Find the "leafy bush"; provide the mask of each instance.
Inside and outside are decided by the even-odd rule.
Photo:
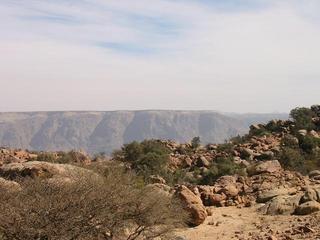
[[[164,177],[169,185],[174,186],[175,184],[179,184],[192,183],[192,180],[194,179],[190,179],[187,175],[188,169],[177,169],[173,172],[171,172],[169,171],[164,174]]]
[[[287,146],[291,148],[299,148],[299,142],[298,138],[297,138],[294,136],[290,134],[286,134],[282,139],[281,141],[281,145],[283,146]]]
[[[165,168],[167,165],[168,159],[166,155],[164,154],[159,154],[151,151],[144,154],[136,161],[132,164],[132,166],[138,173],[142,173],[147,176],[155,174],[163,175],[164,173]]]
[[[280,132],[282,131],[282,127],[279,125],[277,121],[271,120],[273,121],[270,121],[266,124],[265,129],[269,132]]]
[[[315,126],[311,119],[314,117],[316,117],[316,113],[314,112],[309,108],[301,107],[303,108],[296,108],[292,110],[291,109],[290,115],[293,120],[294,120],[296,127],[297,130],[302,129],[311,130],[315,128]]]
[[[140,175],[144,177],[147,181],[150,175],[158,175],[165,176],[168,170],[167,168],[169,157],[169,149],[162,143],[158,141],[154,140],[146,140],[140,143],[135,141],[131,143],[124,145],[122,149],[114,157],[117,159],[130,163],[131,167]]]
[[[225,152],[230,153],[234,150],[234,144],[229,142],[230,143],[219,144],[217,150],[217,151],[221,152]]]
[[[254,129],[250,130],[249,135],[252,136],[265,136],[265,135],[267,136],[271,134],[272,133],[268,130],[264,128],[260,128],[262,129]]]
[[[138,160],[144,153],[143,145],[136,141],[133,142],[125,145],[124,146],[122,149],[122,152],[124,156],[124,159],[129,162],[134,162]]]
[[[304,157],[300,150],[301,149],[296,149],[288,147],[283,147],[281,151],[279,160],[282,166],[286,169],[301,171],[304,171]]]
[[[310,136],[306,135],[308,136],[300,136],[299,139],[299,144],[301,149],[305,152],[311,154],[320,144],[320,140],[314,137]]]
[[[320,165],[320,152],[319,148],[320,144],[320,140],[311,136],[299,136],[299,144],[295,143],[297,141],[292,139],[289,134],[288,139],[283,139],[283,146],[278,157],[281,164],[285,169],[294,170],[304,174],[306,174],[310,171],[314,170],[319,169]]]
[[[232,158],[226,158],[220,157],[222,158],[217,158],[207,173],[205,173],[201,181],[200,180],[200,184],[207,185],[211,185],[220,177],[226,175],[232,175],[236,174],[243,175],[245,174],[245,170],[239,165],[234,162]]]

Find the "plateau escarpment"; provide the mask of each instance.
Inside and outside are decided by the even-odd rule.
[[[41,112],[19,113],[0,113],[0,146],[33,150],[64,150],[81,149],[91,153],[103,152],[110,153],[114,150],[120,148],[123,144],[136,140],[140,141],[146,139],[169,139],[180,142],[186,142],[191,140],[195,136],[200,136],[203,143],[220,143],[233,136],[246,133],[250,125],[255,123],[266,122],[272,119],[286,119],[288,114],[223,114],[211,111],[163,111],[121,111],[99,112]]]

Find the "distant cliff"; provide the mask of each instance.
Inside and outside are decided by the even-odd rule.
[[[101,152],[109,153],[118,148],[124,143],[130,142],[134,140],[139,140],[155,138],[158,139],[170,139],[181,142],[186,142],[191,140],[195,136],[200,136],[203,143],[218,143],[238,134],[243,134],[247,132],[250,124],[266,122],[272,119],[286,119],[288,114],[224,114],[211,111],[183,111],[151,110],[149,111],[121,111],[99,112],[42,112],[20,113],[0,113],[0,146],[36,150],[61,150],[82,149],[90,153]]]

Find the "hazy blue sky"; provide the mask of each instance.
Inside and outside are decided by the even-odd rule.
[[[157,109],[205,109],[240,112],[258,112],[287,111],[296,106],[307,106],[320,102],[320,0],[315,0],[0,0],[0,111],[73,110]]]

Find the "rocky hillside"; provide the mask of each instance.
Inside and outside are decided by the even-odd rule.
[[[82,149],[90,153],[104,152],[109,153],[116,149],[120,148],[122,144],[130,142],[134,140],[155,139],[170,139],[180,142],[184,142],[188,141],[195,136],[200,136],[203,143],[219,143],[235,135],[247,133],[249,125],[260,122],[265,122],[275,118],[278,119],[284,119],[288,117],[286,114],[222,114],[214,112],[204,111],[115,111],[113,112],[44,112],[22,113],[0,113],[0,146],[33,150],[61,150]]]
[[[134,222],[132,230],[141,228],[140,224],[150,223],[150,216],[154,220],[149,227],[142,226],[141,230],[151,227],[155,230],[168,224],[173,227],[172,220],[186,223],[191,229],[183,228],[175,229],[176,238],[167,238],[147,237],[150,232],[145,232],[145,238],[131,238],[126,235],[126,239],[148,239],[203,240],[216,239],[227,240],[231,239],[272,240],[314,240],[319,239],[320,233],[319,221],[320,209],[320,105],[309,108],[297,108],[291,111],[292,120],[273,120],[265,124],[252,125],[249,132],[241,137],[236,137],[225,143],[201,145],[199,139],[195,138],[189,143],[179,143],[168,140],[147,140],[126,144],[107,161],[103,155],[97,155],[94,159],[82,152],[44,152],[24,151],[4,148],[0,149],[0,189],[5,193],[0,201],[4,214],[0,223],[0,230],[7,236],[29,234],[31,240],[40,232],[48,239],[53,236],[60,240],[62,229],[68,236],[74,232],[65,229],[66,223],[59,221],[53,223],[61,228],[60,232],[53,232],[46,225],[32,228],[33,232],[20,226],[40,218],[46,219],[48,214],[53,214],[53,221],[60,212],[52,211],[52,203],[63,209],[67,209],[71,206],[76,210],[85,211],[74,216],[72,211],[61,217],[66,221],[75,220],[73,229],[82,230],[80,223],[92,230],[93,235],[102,227],[108,227],[114,216],[110,217],[109,210],[104,213],[111,218],[104,223],[99,211],[93,221],[77,221],[92,215],[97,208],[95,203],[104,210],[106,199],[111,196],[122,196],[114,201],[116,207],[122,201],[125,215],[130,209],[135,213],[148,203],[147,211],[138,214],[138,221]],[[118,169],[124,174],[137,177],[130,184],[124,183],[119,187],[120,181],[129,177],[112,175]],[[19,204],[26,198],[33,199],[35,195],[39,198],[38,203],[49,201],[49,205]],[[88,198],[77,196],[65,197],[71,190],[76,194],[83,190]],[[139,202],[133,204],[139,208],[131,209],[134,199],[143,199],[142,206]],[[106,177],[116,185],[106,189],[111,184],[102,180]],[[12,217],[20,220],[12,229]],[[78,188],[88,181],[94,185],[84,185],[84,189]],[[121,225],[122,229],[116,233],[123,235],[125,226]],[[134,195],[127,203],[128,197],[137,191],[138,195]],[[124,239],[113,238],[111,232],[106,239]],[[90,196],[91,192],[98,192],[102,194]],[[175,219],[183,215],[187,212],[186,218]],[[149,221],[141,221],[141,216],[146,217]],[[18,213],[18,217],[12,216],[13,211]],[[165,199],[163,207],[157,207]],[[115,186],[119,186],[116,191],[112,190]],[[158,217],[167,214],[165,219]],[[138,187],[130,190],[129,186]],[[123,212],[116,208],[116,213]],[[47,193],[53,194],[49,199]],[[99,191],[90,190],[96,187]],[[60,191],[66,188],[67,192]],[[100,170],[105,165],[104,171]],[[165,206],[171,207],[165,210]]]

